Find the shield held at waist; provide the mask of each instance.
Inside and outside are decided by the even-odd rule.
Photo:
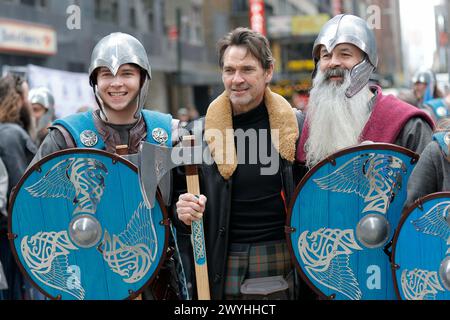
[[[72,149],[55,153],[43,159],[26,172],[13,194],[10,208],[9,225],[9,233],[12,248],[21,269],[44,294],[53,299],[101,300],[134,298],[152,281],[164,259],[168,238],[167,216],[159,196],[153,209],[146,208],[140,189],[136,167],[122,158],[99,150]]]
[[[314,166],[302,180],[296,190],[295,196],[291,204],[287,220],[287,238],[295,264],[306,283],[323,299],[351,300],[396,299],[393,284],[388,253],[388,248],[398,223],[406,196],[407,181],[418,156],[409,150],[389,144],[369,144],[343,150]]]
[[[404,300],[450,300],[450,192],[443,192],[428,195],[416,201],[414,205],[406,210],[402,218],[394,238],[393,249],[393,275],[398,298]]]

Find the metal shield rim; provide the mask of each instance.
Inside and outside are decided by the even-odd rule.
[[[52,300],[60,300],[60,298],[52,296],[39,286],[28,273],[20,261],[14,242],[15,238],[12,232],[12,218],[13,214],[12,209],[19,191],[24,183],[34,171],[39,171],[41,165],[59,156],[69,154],[95,154],[104,156],[110,158],[114,163],[119,162],[127,166],[137,174],[138,174],[138,169],[133,163],[118,155],[98,149],[84,148],[69,148],[52,153],[42,158],[32,166],[26,170],[16,186],[12,189],[10,199],[8,206],[8,232],[7,234],[11,251],[17,264],[23,276],[32,284],[34,288],[38,289],[43,295]],[[170,231],[169,226],[166,222],[169,220],[167,210],[162,199],[159,189],[157,189],[156,200],[160,206],[163,218],[163,224],[165,232],[164,246],[161,258],[154,272],[147,282],[137,291],[129,292],[129,295],[122,300],[133,300],[143,293],[146,288],[155,280],[166,258]]]
[[[391,268],[392,276],[394,283],[395,292],[397,296],[398,300],[403,300],[400,292],[397,279],[396,272],[398,268],[396,261],[395,262],[398,240],[403,226],[406,222],[411,214],[416,210],[414,209],[420,209],[424,202],[437,199],[444,198],[450,198],[450,192],[437,192],[422,197],[415,200],[413,204],[406,208],[405,208],[403,212],[395,233],[393,239],[392,249],[391,256]]]
[[[294,264],[301,278],[309,287],[318,296],[320,300],[334,300],[334,295],[329,296],[325,295],[320,289],[315,286],[305,273],[301,267],[295,256],[294,250],[292,246],[291,239],[292,228],[291,226],[292,212],[297,198],[304,186],[310,178],[313,175],[326,164],[334,162],[336,158],[340,157],[349,153],[367,150],[380,150],[395,151],[403,154],[411,158],[411,163],[416,163],[419,158],[418,154],[406,148],[397,145],[386,143],[370,143],[342,149],[321,161],[308,171],[300,181],[295,189],[293,196],[289,204],[286,222],[286,242],[287,242],[291,260]]]

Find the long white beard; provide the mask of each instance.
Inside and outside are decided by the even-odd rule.
[[[346,89],[350,86],[351,82],[348,70],[345,70],[345,75],[343,84],[325,80],[325,74],[319,70],[314,80],[308,105],[307,118],[309,125],[309,137],[305,144],[306,158],[306,165],[310,168],[328,156],[343,148],[353,146],[358,144],[360,135],[370,115],[369,104],[371,97],[370,90],[368,85],[351,98],[346,98],[345,93]]]

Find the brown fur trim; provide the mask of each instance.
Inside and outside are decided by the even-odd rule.
[[[225,91],[224,93],[211,103],[208,109],[205,119],[205,138],[213,158],[218,167],[220,174],[227,180],[231,177],[236,169],[238,164],[236,152],[234,144],[234,133],[232,119],[233,116],[231,104]],[[295,158],[296,146],[296,142],[299,136],[299,132],[296,118],[294,110],[288,102],[281,96],[273,92],[267,87],[265,94],[265,104],[268,111],[271,130],[278,130],[279,134],[279,141],[273,141],[274,147],[280,154],[283,159],[293,162]],[[272,132],[272,140],[275,136]]]

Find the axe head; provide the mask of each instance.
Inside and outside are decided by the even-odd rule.
[[[159,185],[162,196],[167,205],[170,198],[171,189],[169,172],[174,168],[180,166],[202,164],[202,158],[203,152],[201,146],[189,147],[185,147],[179,146],[171,148],[146,142],[142,142],[137,162],[141,192],[148,208],[154,208],[156,193]]]

